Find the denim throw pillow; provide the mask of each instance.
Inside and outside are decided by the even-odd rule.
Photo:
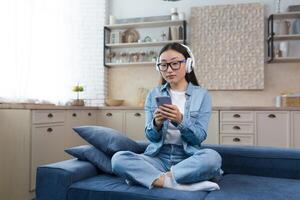
[[[143,152],[143,148],[136,142],[124,136],[118,131],[110,128],[99,126],[81,126],[79,127],[73,128],[75,132],[79,134],[82,138],[107,155],[111,157],[113,154],[119,151],[131,151],[137,153],[141,153]]]
[[[64,149],[65,152],[78,159],[83,161],[87,161],[87,160],[84,155],[84,152],[92,146],[90,145],[84,145],[80,146],[77,146]]]
[[[65,153],[66,152],[74,157],[80,159],[78,160],[88,161],[94,165],[102,171],[106,173],[112,174],[111,159],[111,158],[106,155],[93,146],[89,145],[81,145],[83,146],[78,146],[65,149]]]

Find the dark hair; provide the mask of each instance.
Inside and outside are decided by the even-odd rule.
[[[168,50],[172,50],[177,51],[177,52],[182,54],[185,58],[186,59],[190,57],[191,57],[188,52],[188,50],[184,46],[179,43],[175,43],[177,42],[173,43],[170,43],[164,46],[161,50],[159,54],[159,57],[164,52]],[[187,82],[191,82],[194,86],[195,85],[199,86],[199,84],[193,69],[192,70],[190,73],[186,73],[185,78]],[[162,84],[162,85],[166,83],[166,81],[161,75],[160,84]]]

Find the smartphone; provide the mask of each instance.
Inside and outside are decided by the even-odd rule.
[[[157,105],[157,107],[162,106],[164,104],[172,104],[171,99],[171,97],[167,96],[157,96],[159,97],[155,97]]]

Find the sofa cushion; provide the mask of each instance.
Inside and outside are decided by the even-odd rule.
[[[211,192],[207,195],[206,200],[218,200],[222,199],[239,200],[266,200],[270,199],[275,200],[300,200],[300,180],[290,179],[277,178],[265,177],[246,175],[233,174],[229,174],[224,176],[222,180],[219,182],[220,190]]]
[[[131,151],[137,153],[141,153],[143,152],[143,148],[136,142],[124,136],[118,131],[110,128],[99,126],[81,126],[79,127],[73,128],[75,132],[76,132],[85,140],[103,152],[110,156],[111,156],[116,152],[120,151],[125,150]]]
[[[112,176],[105,174],[97,176],[91,178],[80,181],[71,185],[68,192],[67,197],[68,200],[94,200],[98,199],[105,200],[160,200],[181,200],[185,199],[192,200],[202,200],[206,198],[207,192],[201,191],[197,191],[191,192],[175,190],[160,188],[156,188],[150,189],[137,185],[127,185],[123,179],[115,176]]]
[[[232,174],[244,174],[258,176],[272,177],[294,179],[300,179],[300,149],[292,149],[284,148],[251,146],[225,145],[203,145],[203,148],[211,148],[217,151],[221,155],[222,159],[222,168],[225,173]]]
[[[106,173],[112,174],[111,158],[93,146],[91,145],[81,145],[83,146],[78,146],[65,149],[65,151],[76,158],[80,159],[78,160],[88,161],[97,167],[97,168]]]

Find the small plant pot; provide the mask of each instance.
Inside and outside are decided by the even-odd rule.
[[[80,99],[75,99],[77,100],[73,100],[71,104],[73,106],[84,106],[84,100]]]

